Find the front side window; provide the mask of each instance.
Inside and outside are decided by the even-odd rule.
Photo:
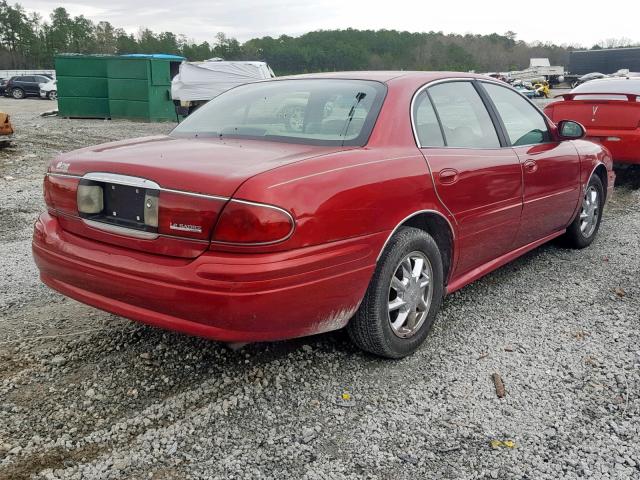
[[[495,106],[503,122],[510,141],[513,146],[533,145],[548,142],[550,139],[550,134],[546,123],[541,113],[524,98],[518,93],[513,91],[508,88],[490,83],[483,83],[484,87]]]
[[[370,81],[326,79],[304,79],[300,80],[283,80],[248,84],[228,91],[213,99],[182,122],[171,134],[178,136],[202,136],[226,138],[233,137],[307,144],[312,145],[338,145],[361,146],[367,142],[386,93],[386,88],[382,83]]]
[[[500,148],[500,143],[495,128],[487,110],[475,88],[469,81],[453,81],[432,86],[428,89],[441,122],[444,132],[447,147],[472,148]]]

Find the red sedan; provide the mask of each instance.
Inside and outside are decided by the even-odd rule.
[[[640,78],[632,77],[628,78],[610,78],[590,81],[580,85],[567,94],[559,96],[564,99],[547,105],[543,111],[554,121],[558,121],[562,119],[572,119],[581,123],[586,126],[587,138],[601,143],[609,149],[614,161],[622,163],[640,164]]]
[[[364,350],[396,359],[416,351],[431,328],[443,297],[555,237],[564,236],[569,245],[580,248],[591,244],[599,228],[603,206],[614,180],[610,156],[604,147],[581,139],[585,130],[572,120],[553,125],[533,104],[502,82],[473,74],[425,72],[360,72],[301,76],[249,84],[224,93],[190,116],[169,135],[122,141],[74,151],[52,160],[44,184],[47,209],[34,225],[33,252],[43,283],[74,299],[137,321],[226,342],[242,342],[291,338],[347,327],[352,340]]]

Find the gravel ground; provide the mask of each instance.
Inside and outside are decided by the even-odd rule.
[[[342,331],[288,342],[250,345],[236,352],[223,345],[135,324],[62,297],[39,283],[30,252],[31,225],[42,207],[41,182],[46,160],[57,152],[114,139],[166,132],[172,125],[41,118],[36,113],[53,107],[50,101],[0,99],[0,109],[11,112],[18,131],[14,147],[0,151],[0,308],[0,479],[93,479],[362,478],[379,479],[615,479],[640,478],[640,280],[640,191],[632,189],[627,173],[608,206],[598,240],[585,251],[567,251],[552,243],[540,248],[446,299],[431,336],[414,356],[400,361],[383,361],[355,350]],[[492,376],[498,373],[507,393],[498,399]]]

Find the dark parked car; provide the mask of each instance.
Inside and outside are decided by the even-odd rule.
[[[49,82],[51,80],[48,76],[42,75],[27,75],[25,76],[16,76],[11,78],[6,85],[6,95],[11,96],[16,99],[21,99],[30,96],[40,96],[40,84]]]
[[[0,78],[0,96],[1,96],[5,95],[6,87],[6,85],[8,81],[8,79],[2,78]]]
[[[574,88],[582,84],[592,80],[601,79],[606,77],[608,76],[599,72],[593,72],[583,75],[575,80],[572,84],[572,88]]]

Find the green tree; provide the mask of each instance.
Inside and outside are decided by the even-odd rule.
[[[109,22],[101,21],[96,25],[94,30],[95,40],[95,50],[97,53],[108,54],[113,54],[117,52],[117,32]]]

